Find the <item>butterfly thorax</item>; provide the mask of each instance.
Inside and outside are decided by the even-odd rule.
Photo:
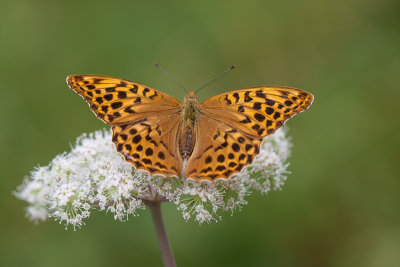
[[[196,118],[198,111],[198,102],[197,98],[193,92],[189,92],[189,94],[185,97],[183,106],[182,111],[182,115],[183,123],[180,131],[179,140],[179,145],[180,151],[183,157],[187,159],[191,155],[193,151],[196,137],[194,128],[195,126]]]

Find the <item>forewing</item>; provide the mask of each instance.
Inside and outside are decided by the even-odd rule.
[[[116,145],[118,151],[124,156],[126,160],[134,164],[137,169],[143,169],[147,171],[152,175],[157,174],[161,174],[168,177],[175,176],[181,177],[182,163],[182,157],[178,150],[178,132],[181,126],[181,116],[178,114],[161,115],[143,119],[129,124],[113,126],[113,141]]]
[[[195,180],[206,180],[213,181],[219,178],[223,178],[227,179],[233,174],[241,171],[245,165],[250,164],[258,153],[262,139],[243,134],[237,129],[225,123],[200,114],[197,118],[196,123],[196,142],[193,153],[188,160],[185,169],[185,178],[191,178]]]
[[[90,107],[96,116],[108,124],[113,125],[113,141],[116,145],[117,150],[124,156],[127,161],[133,163],[137,169],[143,169],[152,174],[161,174],[167,176],[181,176],[182,160],[178,150],[177,137],[181,122],[180,109],[182,104],[172,97],[147,86],[121,79],[108,76],[92,75],[72,75],[67,78],[68,85],[88,102]]]
[[[91,109],[96,115],[99,118],[108,124],[113,125],[122,125],[130,122],[134,122],[150,116],[155,116],[161,113],[167,113],[171,114],[176,112],[183,105],[171,96],[149,87],[140,84],[114,77],[97,75],[72,75],[67,77],[67,82],[71,89],[72,89],[84,98],[88,102]]]
[[[245,134],[255,137],[262,138],[272,133],[282,126],[291,117],[307,109],[312,103],[313,99],[313,95],[303,90],[293,88],[273,86],[265,86],[247,89],[243,89],[221,94],[210,98],[204,101],[200,106],[200,112],[206,116],[216,120],[227,124]]]

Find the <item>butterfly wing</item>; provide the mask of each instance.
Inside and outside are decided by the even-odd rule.
[[[307,109],[312,103],[313,99],[313,95],[303,90],[293,88],[273,86],[266,86],[264,87],[258,87],[247,89],[243,89],[221,94],[208,99],[201,104],[201,112],[208,116],[217,120],[222,120],[237,128],[244,133],[261,138],[273,133],[277,129],[281,127],[291,117]]]
[[[233,174],[241,171],[243,167],[251,163],[259,151],[262,138],[272,133],[279,128],[291,117],[307,109],[311,104],[313,100],[312,94],[299,89],[283,87],[264,87],[248,88],[221,94],[210,98],[199,105],[199,115],[196,122],[196,130],[201,133],[196,136],[196,144],[193,152],[188,161],[185,171],[185,176],[195,179],[205,179],[212,180],[220,178],[228,178]]]
[[[72,75],[67,77],[67,83],[73,90],[84,98],[88,102],[91,109],[95,114],[99,118],[108,124],[113,125],[119,125],[136,121],[149,116],[155,116],[163,112],[175,113],[183,105],[173,97],[147,86],[118,78],[108,76],[96,75]]]
[[[259,154],[259,149],[262,139],[241,133],[238,129],[223,121],[217,120],[205,115],[199,114],[196,120],[196,143],[192,154],[189,158],[186,165],[184,174],[186,178],[191,178],[195,180],[207,180],[212,181],[219,178],[228,178],[233,174],[240,171],[246,165],[251,163],[255,155]]]
[[[179,146],[177,138],[181,126],[181,122],[179,114],[161,115],[150,117],[129,124],[113,126],[113,141],[116,145],[117,149],[125,158],[129,162],[133,163],[137,169],[143,169],[147,171],[151,174],[161,174],[167,177],[176,176],[181,178],[183,160],[178,148]]]
[[[124,156],[126,160],[134,164],[137,169],[143,169],[152,174],[161,174],[167,176],[181,176],[182,164],[182,158],[177,149],[179,148],[177,137],[181,122],[180,109],[182,104],[174,98],[150,87],[114,77],[95,75],[72,75],[67,78],[68,85],[88,102],[91,109],[101,120],[113,126],[113,140],[118,151]]]

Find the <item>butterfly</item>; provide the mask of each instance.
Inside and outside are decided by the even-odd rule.
[[[121,154],[138,169],[146,171],[152,175],[158,174],[167,177],[179,177],[190,178],[196,181],[214,181],[221,178],[228,179],[234,174],[240,172],[245,166],[250,164],[259,153],[261,143],[264,137],[272,134],[293,116],[305,110],[312,104],[313,95],[303,90],[278,86],[263,86],[237,90],[217,95],[199,103],[194,92],[189,92],[182,103],[169,95],[144,85],[115,77],[96,75],[72,75],[67,77],[67,85],[87,101],[91,109],[99,119],[112,126],[112,140]]]

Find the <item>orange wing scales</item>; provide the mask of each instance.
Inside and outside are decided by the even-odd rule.
[[[260,146],[263,138],[279,129],[288,119],[306,109],[311,105],[313,98],[312,94],[299,89],[275,86],[265,86],[233,91],[212,97],[200,104],[192,93],[195,101],[189,104],[197,106],[196,114],[192,119],[195,141],[192,154],[188,158],[184,169],[182,155],[179,149],[181,140],[185,140],[192,136],[186,136],[183,117],[182,111],[184,106],[173,97],[147,86],[114,77],[97,75],[72,75],[67,78],[68,85],[88,102],[91,109],[97,117],[112,126],[113,136],[112,140],[121,154],[138,169],[144,169],[152,175],[159,174],[169,177],[173,176],[212,181],[220,178],[229,179],[233,174],[238,173],[246,166],[251,164],[260,151]]]
[[[138,169],[146,170],[151,174],[159,174],[167,176],[176,176],[181,177],[182,169],[182,159],[178,150],[177,138],[180,127],[180,109],[182,104],[174,98],[168,95],[147,86],[121,79],[108,76],[92,75],[72,75],[67,78],[68,85],[88,102],[91,109],[98,117],[108,124],[112,125],[113,139],[117,149],[122,155]]]
[[[133,163],[137,169],[143,169],[147,171],[151,174],[161,174],[168,177],[173,176],[181,177],[181,173],[183,160],[178,150],[177,136],[180,128],[180,124],[176,117],[180,114],[176,114],[171,116],[163,116],[152,119],[144,119],[135,123],[117,126],[113,126],[113,141],[116,145],[117,149],[125,158],[129,162]]]
[[[185,178],[191,178],[197,180],[207,180],[212,181],[219,178],[223,178],[227,179],[233,174],[241,171],[246,165],[251,164],[255,156],[258,155],[262,139],[252,137],[245,135],[238,130],[228,125],[205,116],[199,116],[196,122],[197,126],[197,131],[202,133],[197,135],[196,145],[192,154],[187,163],[185,170]]]
[[[226,93],[210,98],[202,103],[199,110],[200,116],[196,119],[197,131],[203,133],[198,136],[193,153],[189,159],[185,171],[185,177],[197,180],[207,180],[212,181],[219,178],[229,179],[234,174],[239,172],[246,166],[252,163],[253,159],[258,155],[263,137],[273,133],[285,123],[288,119],[309,107],[314,99],[310,93],[299,89],[278,87],[259,87],[255,88],[238,90]]]
[[[313,96],[309,93],[299,89],[280,87],[258,87],[254,88],[238,90],[222,94],[211,98],[205,101],[200,105],[207,116],[226,123],[240,130],[244,133],[255,137],[262,138],[274,132],[279,128],[283,126],[286,121],[293,116],[307,109],[311,104],[313,100]]]
[[[172,97],[146,86],[117,78],[107,76],[91,75],[72,75],[67,78],[67,82],[69,86],[89,103],[90,107],[97,117],[109,124],[113,125],[124,124],[134,120],[152,115],[156,115],[164,111],[175,110],[182,105]],[[161,105],[154,105],[158,102]],[[142,114],[134,116],[136,114]]]

